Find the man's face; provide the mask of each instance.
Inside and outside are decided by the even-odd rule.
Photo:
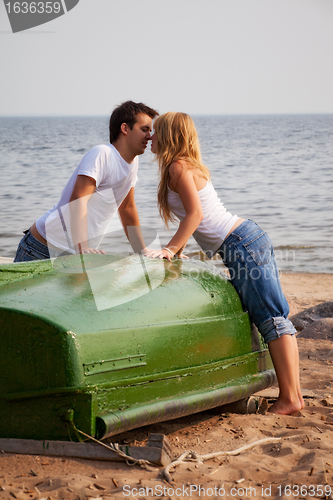
[[[136,121],[132,129],[128,128],[127,133],[127,144],[130,150],[134,156],[138,155],[143,154],[147,146],[148,142],[151,138],[152,124],[152,119],[147,115],[141,113],[136,116]]]

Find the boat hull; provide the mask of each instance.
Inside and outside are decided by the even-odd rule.
[[[251,324],[247,313],[243,311],[238,295],[225,275],[212,266],[194,261],[165,261],[134,257],[87,255],[58,258],[54,261],[40,261],[0,266],[0,328],[3,345],[0,355],[1,365],[4,369],[0,379],[0,437],[39,439],[77,439],[72,424],[87,434],[101,438],[145,425],[194,413],[241,399],[274,383],[275,376],[268,350]]]

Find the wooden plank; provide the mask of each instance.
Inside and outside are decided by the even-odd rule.
[[[7,438],[0,438],[0,450],[6,453],[12,453],[38,455],[53,456],[58,456],[87,459],[115,461],[124,461],[125,459],[121,457],[114,452],[96,443],[84,443],[57,441],[19,439]],[[157,447],[149,445],[144,447],[119,445],[119,448],[127,455],[136,459],[142,459],[147,460],[157,465],[164,466],[168,465],[172,460],[170,449],[166,450],[165,447]]]

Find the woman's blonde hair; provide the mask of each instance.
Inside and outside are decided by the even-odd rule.
[[[156,157],[159,163],[160,177],[160,181],[158,189],[158,206],[161,217],[168,227],[168,221],[176,220],[170,210],[168,204],[168,193],[169,171],[171,164],[177,160],[182,160],[186,161],[186,167],[199,170],[201,176],[208,180],[210,179],[210,174],[209,170],[202,162],[199,142],[197,132],[192,118],[188,114],[177,112],[169,112],[160,116],[155,120],[154,127],[156,138]]]

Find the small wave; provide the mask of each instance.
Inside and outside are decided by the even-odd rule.
[[[4,233],[0,233],[0,238],[10,238],[14,237],[17,238],[17,237],[16,233],[2,232]]]
[[[302,250],[300,249],[309,250],[314,250],[318,248],[318,246],[310,245],[281,245],[279,246],[275,246],[274,249],[277,250]]]

